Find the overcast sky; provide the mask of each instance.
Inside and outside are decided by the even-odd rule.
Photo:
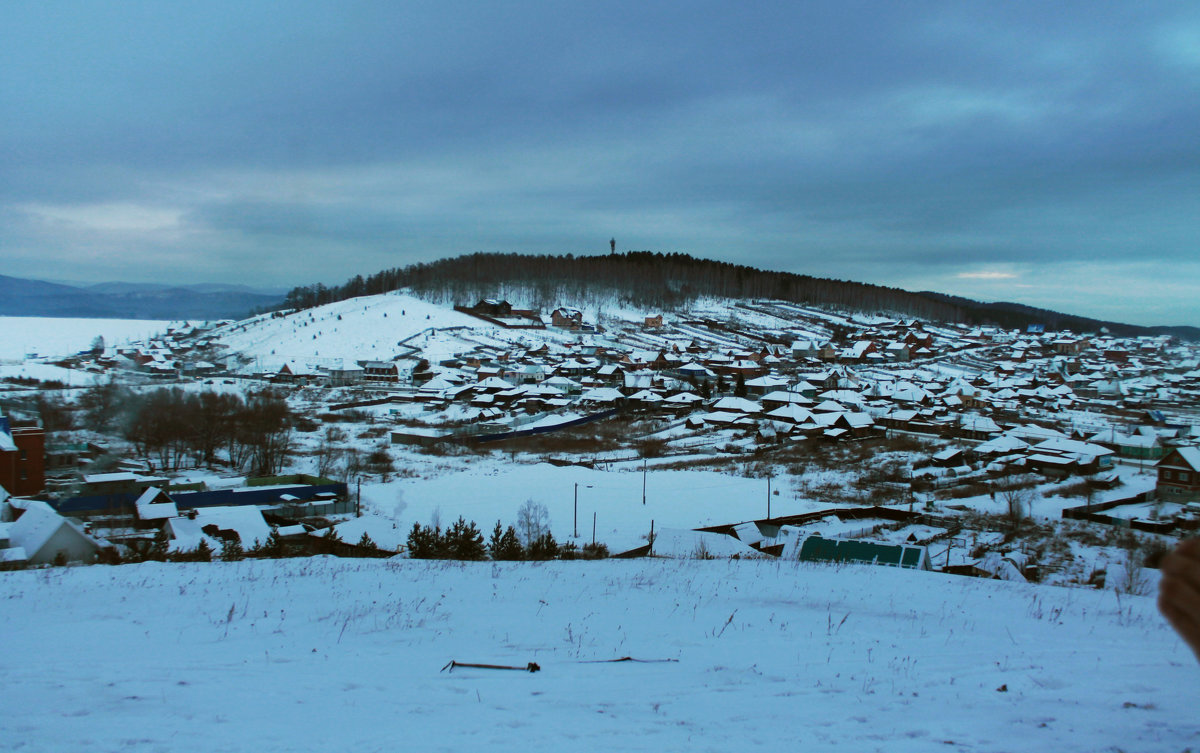
[[[42,279],[94,281],[229,282],[276,286],[341,281],[352,275],[470,252],[602,253],[615,236],[619,250],[677,251],[765,268],[1030,304],[1134,324],[1200,324],[1200,6],[1193,2],[834,2],[724,3],[413,2],[105,1],[4,0],[0,5],[0,273]]]

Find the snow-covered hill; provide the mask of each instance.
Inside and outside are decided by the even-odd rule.
[[[223,327],[212,334],[231,353],[257,360],[256,368],[275,368],[289,360],[319,366],[338,361],[386,360],[406,356],[437,360],[484,345],[502,348],[510,346],[527,347],[544,343],[567,343],[579,340],[580,334],[551,327],[544,329],[506,329],[455,310],[451,303],[426,301],[403,291],[379,295],[363,296],[284,315],[263,315]],[[768,313],[742,301],[721,299],[698,299],[687,312],[646,310],[624,304],[614,297],[590,298],[584,305],[573,300],[564,300],[561,305],[579,308],[587,324],[600,324],[607,329],[629,328],[635,337],[631,342],[646,347],[660,347],[668,341],[640,331],[645,316],[665,313],[668,323],[680,325],[674,340],[698,335],[716,346],[739,347],[738,338],[680,324],[691,317],[730,322],[744,327],[791,331],[792,335],[823,339],[828,337],[827,323],[849,324],[851,317],[793,305]],[[880,317],[853,317],[854,322],[872,321]],[[550,313],[542,310],[543,319],[549,323]],[[517,298],[514,307],[528,305]]]
[[[358,359],[388,360],[404,352],[404,342],[431,330],[461,327],[497,329],[479,319],[403,294],[385,294],[351,299],[284,316],[264,315],[222,328],[213,334],[233,351],[264,359],[344,359],[351,361]]]
[[[1,747],[14,750],[208,750],[269,752],[291,750],[742,750],[1178,751],[1196,745],[1200,670],[1144,597],[1013,584],[882,568],[835,568],[770,562],[622,561],[524,564],[314,559],[207,564],[151,564],[0,573],[0,618],[5,626],[0,668],[7,690],[0,711]],[[439,671],[450,661],[541,667],[541,672],[470,669]],[[653,663],[606,661],[628,656]]]

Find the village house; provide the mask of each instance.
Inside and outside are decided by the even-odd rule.
[[[795,360],[799,360],[807,358],[819,358],[820,346],[815,340],[796,340],[791,343],[790,349],[791,357]]]
[[[1172,450],[1156,464],[1157,473],[1156,494],[1160,499],[1176,502],[1200,501],[1200,447],[1179,447]]]
[[[885,356],[890,360],[901,362],[906,362],[910,360],[911,354],[910,346],[902,342],[896,343],[889,343],[884,350]]]
[[[79,523],[60,515],[44,501],[27,499],[8,498],[6,502],[0,502],[4,509],[0,519],[7,530],[8,546],[2,560],[10,564],[46,565],[73,562],[93,563],[103,545],[85,532]],[[7,495],[0,489],[0,498]]]
[[[551,323],[553,327],[575,330],[580,328],[583,324],[583,314],[580,310],[569,307],[560,307],[551,312]]]
[[[378,383],[398,383],[400,379],[399,367],[396,363],[385,361],[361,361],[362,370],[362,379],[367,382]]]
[[[296,384],[308,384],[317,377],[317,373],[306,365],[295,362],[284,362],[275,373],[270,376],[270,381],[277,383]]]
[[[324,368],[328,384],[334,387],[349,386],[360,383],[364,379],[365,371],[363,367],[355,363],[342,362],[330,365]]]
[[[1063,355],[1072,355],[1080,353],[1086,349],[1089,344],[1086,339],[1062,338],[1052,342],[1054,352]]]
[[[537,312],[530,310],[515,309],[507,300],[487,299],[482,299],[473,306],[454,305],[454,310],[477,317],[506,328],[521,329],[545,329],[545,323]]]

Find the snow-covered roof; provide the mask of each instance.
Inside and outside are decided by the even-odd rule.
[[[135,502],[135,506],[139,519],[144,521],[165,519],[179,516],[176,505],[161,489],[149,486]]]
[[[874,425],[874,418],[869,414],[864,412],[849,412],[842,415],[852,428],[861,428]]]
[[[658,402],[663,402],[663,397],[662,396],[649,390],[644,389],[628,397],[632,400],[651,403]]]
[[[737,397],[725,397],[717,401],[713,406],[714,410],[719,411],[729,411],[747,414],[759,413],[763,408],[759,402]]]
[[[184,517],[176,517],[168,520],[166,526],[170,538],[168,549],[173,552],[191,552],[198,548],[202,540],[207,542],[209,547],[215,552],[220,552],[221,544],[218,540],[204,534],[202,530],[202,521],[198,518],[194,520]]]
[[[31,557],[36,556],[41,549],[63,526],[67,526],[83,537],[87,538],[77,524],[61,516],[44,501],[30,500],[20,518],[11,525],[9,535],[11,546],[22,547]]]
[[[1025,578],[1015,564],[999,552],[991,551],[973,563],[974,567],[990,574],[998,579],[1019,582],[1027,582]]]
[[[98,483],[123,482],[127,481],[132,482],[140,478],[137,474],[130,472],[111,472],[113,473],[93,474],[88,474],[83,476],[83,480],[87,483],[91,484]]]
[[[208,525],[215,525],[221,530],[231,530],[237,533],[243,547],[249,549],[257,543],[266,543],[272,531],[259,510],[255,506],[243,505],[239,506],[205,507],[196,509],[197,521],[202,528]]]
[[[1178,454],[1182,460],[1195,470],[1200,471],[1200,448],[1190,447],[1181,447],[1175,448],[1174,452]]]
[[[353,545],[360,541],[365,532],[379,549],[394,552],[403,551],[406,546],[408,530],[392,519],[368,514],[334,525],[339,537],[345,543]],[[309,533],[313,536],[321,536],[325,534],[324,529]]]
[[[989,440],[975,447],[975,451],[980,454],[986,455],[991,454],[1003,454],[1025,449],[1030,445],[1016,437],[1008,435],[1003,435]]]
[[[800,392],[796,391],[777,390],[766,394],[762,398],[762,402],[774,402],[791,403],[803,405],[811,405],[813,401],[803,396]]]
[[[583,393],[580,397],[580,402],[614,402],[623,398],[624,396],[620,391],[614,388],[593,388]]]
[[[1096,444],[1067,439],[1050,439],[1034,446],[1034,450],[1040,452],[1052,452],[1094,457],[1114,454],[1112,450]]]
[[[835,401],[830,400],[826,400],[813,407],[813,411],[817,412],[840,413],[845,412],[847,408]]]
[[[727,425],[738,424],[752,424],[752,421],[745,414],[725,411],[716,411],[692,416],[688,422],[698,422]]]
[[[0,549],[0,563],[11,564],[27,562],[28,558],[25,548],[18,546],[11,547]]]
[[[765,375],[745,381],[745,386],[755,388],[770,388],[786,386],[789,380],[785,377],[770,375]]]
[[[813,415],[810,411],[803,407],[794,403],[782,406],[766,413],[766,417],[796,423],[803,423],[812,420]]]

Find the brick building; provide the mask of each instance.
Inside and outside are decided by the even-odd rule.
[[[43,491],[45,483],[45,441],[44,430],[33,421],[13,421],[9,416],[0,416],[0,485],[15,496],[29,496]]]

